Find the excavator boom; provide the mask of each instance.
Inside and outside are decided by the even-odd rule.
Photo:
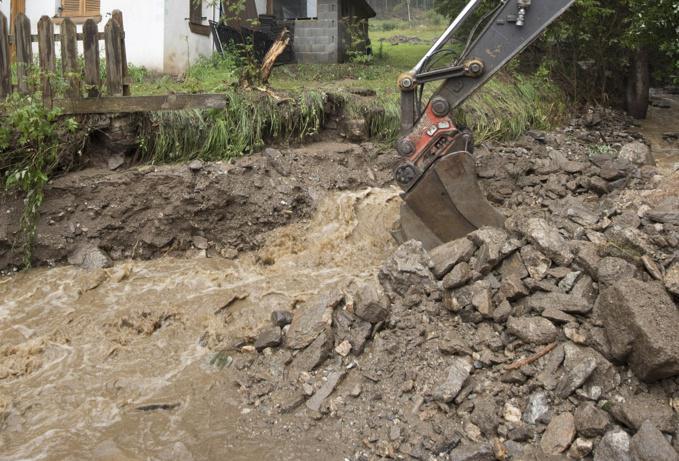
[[[472,15],[483,0],[471,0],[439,39],[411,71],[400,76],[398,84],[401,92],[401,137],[397,143],[397,151],[404,159],[395,172],[395,179],[403,190],[400,225],[396,232],[397,238],[404,240],[413,238],[422,241],[426,248],[432,248],[448,241],[459,238],[481,226],[503,226],[504,218],[486,200],[477,182],[471,131],[457,124],[452,118],[453,111],[534,40],[548,25],[562,14],[576,0],[501,0],[473,28],[463,50],[447,67],[431,69],[432,63],[449,50],[445,48],[454,34]],[[424,84],[439,80],[443,81],[425,106],[421,107],[417,100]]]

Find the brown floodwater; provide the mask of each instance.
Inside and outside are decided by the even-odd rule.
[[[260,460],[265,459],[341,459],[340,452],[313,437],[303,443],[274,437],[265,420],[253,423],[226,368],[214,367],[215,352],[236,338],[252,335],[269,322],[271,310],[293,308],[323,288],[350,285],[354,279],[374,277],[381,262],[395,246],[388,232],[397,218],[399,202],[396,188],[334,193],[324,198],[313,219],[272,231],[263,249],[232,260],[205,257],[197,251],[194,257],[120,262],[113,267],[89,272],[75,267],[39,268],[0,280],[0,460],[108,459],[113,460],[190,459]]]

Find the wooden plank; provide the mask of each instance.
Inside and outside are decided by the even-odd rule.
[[[88,97],[97,97],[100,93],[99,89],[101,85],[98,31],[97,23],[92,19],[88,19],[83,26],[83,42],[85,70],[85,84]]]
[[[106,80],[109,96],[123,96],[122,69],[121,38],[121,30],[119,24],[114,19],[110,19],[107,23],[104,30],[105,38],[106,72]]]
[[[8,22],[6,16],[0,11],[0,99],[6,98],[11,92],[10,52],[8,37],[9,37]]]
[[[77,38],[76,27],[75,23],[69,18],[65,18],[61,26],[61,31],[63,39],[61,42],[61,52],[62,70],[63,76],[68,83],[68,87],[66,91],[66,96],[73,98],[77,98],[81,97],[80,86],[80,73],[78,63]]]
[[[30,38],[30,21],[25,14],[21,13],[16,16],[15,23],[15,37],[16,49],[17,77],[18,89],[21,94],[26,94],[30,91],[29,78],[29,71],[33,64],[32,45]]]
[[[54,34],[54,26],[49,16],[43,15],[38,23],[39,47],[39,60],[41,72],[40,76],[41,80],[41,85],[43,104],[47,107],[52,107],[53,94],[54,90],[52,84],[56,71],[56,63],[55,46],[53,38]]]
[[[33,43],[37,43],[39,39],[38,34],[32,34],[31,39]],[[100,31],[97,35],[97,40],[102,41],[104,40],[104,33]],[[61,34],[54,34],[54,41],[56,42],[61,41]],[[77,39],[81,42],[84,38],[84,33],[77,33]],[[9,39],[11,44],[15,43],[13,35]],[[123,36],[124,39],[124,33]]]
[[[129,75],[126,51],[123,16],[122,11],[118,9],[112,11],[112,18],[119,24],[121,32],[121,55],[122,69],[123,91],[123,96],[131,96],[131,89],[129,81]]]
[[[227,98],[225,94],[172,94],[168,95],[153,96],[103,97],[99,98],[65,99],[55,100],[54,105],[61,108],[64,114],[93,114],[147,112],[193,109],[221,109],[227,107]]]

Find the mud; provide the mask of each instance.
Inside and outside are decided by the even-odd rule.
[[[399,210],[398,190],[388,185],[394,156],[367,145],[321,144],[248,158],[229,164],[133,168],[120,173],[92,171],[58,179],[51,184],[39,238],[42,253],[59,263],[83,243],[97,244],[118,261],[111,268],[86,270],[71,266],[35,269],[0,280],[0,459],[304,459],[549,459],[540,449],[562,451],[550,459],[562,459],[575,434],[569,415],[575,414],[579,437],[569,448],[570,459],[591,459],[592,446],[604,453],[605,429],[635,432],[623,406],[640,395],[658,402],[647,414],[678,448],[675,413],[679,391],[675,377],[652,383],[641,383],[626,365],[609,362],[599,317],[589,313],[606,268],[583,268],[584,255],[557,263],[544,255],[544,273],[522,248],[535,248],[515,236],[505,242],[515,253],[496,268],[488,266],[493,240],[477,234],[481,247],[465,265],[472,274],[453,290],[451,280],[435,281],[415,247],[397,247],[388,234]],[[669,169],[615,163],[621,172],[608,173],[592,146],[609,145],[616,149],[644,137],[632,121],[608,111],[594,124],[584,117],[553,133],[531,133],[519,142],[481,146],[477,151],[480,175],[487,195],[518,228],[524,216],[547,218],[559,228],[555,255],[560,241],[598,245],[619,264],[608,276],[627,270],[646,284],[654,267],[661,278],[675,260],[679,224],[651,221],[644,215],[676,196],[679,174]],[[390,299],[388,319],[370,325],[371,338],[364,352],[339,353],[341,343],[313,371],[297,373],[293,365],[305,354],[282,345],[255,352],[255,338],[269,325],[271,311],[287,310],[297,317],[315,307],[317,293],[353,293],[357,287],[385,281],[385,274],[408,279]],[[559,344],[541,359],[510,371],[507,367],[540,351],[542,346],[521,332],[521,322],[534,321],[528,295],[572,291],[567,280],[574,273],[591,284],[578,294],[588,299],[579,313],[570,305],[544,334]],[[605,244],[619,225],[645,235],[647,266],[627,248]],[[581,407],[591,400],[604,415],[601,429],[581,426]],[[597,365],[588,382],[573,364]],[[359,305],[346,296],[343,304],[332,309],[351,311]],[[449,298],[473,298],[463,309]],[[442,380],[446,392],[460,393],[453,400],[440,393]],[[516,287],[504,283],[517,271]],[[72,212],[59,205],[65,199],[72,203]],[[600,174],[618,178],[604,182]],[[72,231],[67,222],[81,223]]]
[[[290,225],[265,235],[266,247],[233,260],[199,257],[191,259],[162,258],[146,262],[124,262],[112,268],[89,272],[73,267],[38,269],[0,282],[0,400],[5,403],[0,424],[0,451],[3,459],[206,459],[219,458],[257,460],[275,455],[280,459],[314,459],[319,449],[326,453],[330,440],[316,441],[310,434],[292,434],[305,440],[299,444],[271,435],[271,420],[249,416],[242,408],[234,367],[220,359],[232,360],[216,353],[242,338],[252,337],[276,309],[292,310],[320,290],[348,287],[355,280],[373,277],[382,260],[395,248],[388,232],[397,217],[398,197],[394,188],[332,192],[320,202],[314,219]]]
[[[385,185],[391,181],[391,172],[396,158],[393,152],[377,149],[369,144],[357,145],[335,142],[326,142],[282,151],[272,149],[230,162],[200,163],[164,166],[139,166],[116,172],[93,168],[66,175],[50,181],[41,210],[32,260],[35,265],[61,263],[82,246],[93,245],[105,250],[114,260],[133,258],[146,259],[163,255],[180,255],[196,246],[195,241],[205,239],[209,242],[208,253],[227,256],[261,247],[263,232],[310,217],[324,191],[348,190]],[[23,205],[22,196],[2,193],[0,211],[0,270],[19,265],[23,256],[14,250],[19,238],[18,222]]]

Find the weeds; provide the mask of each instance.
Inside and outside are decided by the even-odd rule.
[[[325,97],[323,93],[312,91],[300,96],[283,100],[279,100],[265,93],[234,91],[227,92],[228,99],[227,106],[224,110],[198,110],[154,113],[142,129],[139,146],[143,146],[142,160],[153,163],[170,163],[194,159],[213,160],[221,160],[235,157],[249,153],[263,146],[267,140],[286,141],[300,140],[318,133],[323,125]]]

